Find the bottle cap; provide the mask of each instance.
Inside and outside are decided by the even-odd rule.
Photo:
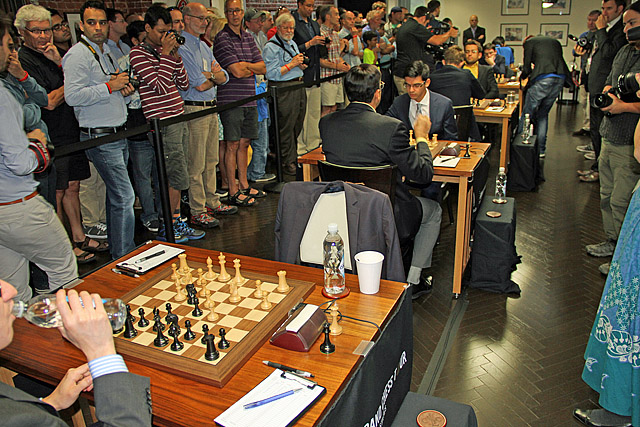
[[[329,224],[328,225],[328,232],[334,234],[338,232],[338,225],[335,223],[331,223]]]
[[[499,170],[499,172],[505,172],[505,167],[500,167]]]

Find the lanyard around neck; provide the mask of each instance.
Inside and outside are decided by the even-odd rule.
[[[83,38],[80,38],[80,43],[84,44],[90,51],[91,52],[98,63],[103,73],[108,76],[110,76],[114,73],[107,73],[104,69],[102,65],[98,54],[94,48]],[[119,69],[114,63],[110,56],[108,55],[104,55],[109,61],[115,70],[118,71]]]

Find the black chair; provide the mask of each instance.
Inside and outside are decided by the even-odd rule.
[[[396,165],[390,165],[371,167],[351,167],[338,165],[325,161],[318,161],[319,176],[322,181],[334,181],[339,180],[352,183],[361,183],[367,187],[372,188],[388,195],[392,205],[394,207],[397,167]]]
[[[475,122],[473,112],[473,105],[465,105],[463,106],[454,106],[454,115],[456,120],[456,124],[458,129],[458,140],[461,141],[468,142],[471,132],[473,125]]]

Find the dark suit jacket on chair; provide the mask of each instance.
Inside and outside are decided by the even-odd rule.
[[[477,26],[475,36],[474,38],[473,33],[471,27],[467,28],[463,33],[463,40],[462,38],[463,45],[467,40],[471,39],[480,42],[483,46],[486,42],[486,33],[485,28]],[[481,35],[484,36],[482,39],[478,39]]]
[[[95,426],[131,427],[145,426],[151,427],[152,413],[149,378],[143,377],[129,373],[115,373],[99,377],[94,380],[94,394],[96,406],[96,416],[99,421]],[[67,427],[66,423],[59,418],[54,408],[35,397],[7,384],[0,383],[0,425],[11,427],[20,427],[32,425]]]
[[[499,89],[491,66],[479,64],[478,75],[478,80],[485,93],[485,98],[491,99],[499,97]]]
[[[470,105],[470,98],[485,99],[485,93],[477,79],[472,75],[470,71],[451,65],[445,65],[440,69],[432,72],[430,76],[431,82],[429,90],[440,94],[452,100],[454,106]]]
[[[430,95],[429,115],[432,124],[431,126],[430,135],[437,134],[439,139],[448,140],[456,140],[458,139],[456,122],[454,116],[453,104],[451,100],[440,94],[429,91]],[[407,129],[412,129],[412,125],[409,119],[409,108],[411,99],[408,94],[404,94],[395,98],[394,102],[385,115],[401,120],[405,125]]]
[[[344,187],[347,209],[347,222],[349,230],[349,246],[352,266],[355,273],[356,263],[354,257],[359,252],[369,250],[378,251],[385,256],[381,278],[385,279],[404,282],[405,276],[399,241],[395,226],[393,210],[387,195],[376,190],[361,185],[336,182],[291,182],[283,187],[277,213],[275,227],[275,260],[300,265],[300,245],[309,219],[316,203],[322,193],[338,185]]]

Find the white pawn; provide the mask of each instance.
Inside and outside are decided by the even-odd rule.
[[[212,269],[212,260],[209,256],[207,259],[207,268],[208,270],[204,277],[208,280],[213,280],[217,277],[217,273],[215,273]]]
[[[231,291],[230,289],[231,294],[229,298],[229,302],[233,303],[237,303],[241,301],[241,298],[238,293],[237,285],[233,280],[231,283],[230,281],[230,285]]]
[[[231,278],[225,267],[226,262],[226,258],[222,252],[221,252],[219,256],[218,256],[220,267],[220,273],[217,279],[218,281],[222,282],[226,282],[230,280]]]
[[[234,282],[240,287],[243,283],[245,279],[241,274],[240,270],[241,264],[239,259],[234,259],[234,261],[233,261],[236,274],[234,278]]]
[[[330,335],[336,336],[341,334],[343,330],[342,326],[340,325],[339,324],[337,319],[339,314],[338,313],[338,308],[337,303],[333,302],[335,303],[331,306],[331,311],[332,321],[330,327]]]
[[[279,284],[277,288],[277,291],[281,293],[285,293],[289,291],[290,290],[290,286],[288,284],[286,280],[286,270],[282,270],[277,272],[277,274],[279,278]]]
[[[214,311],[215,307],[215,304],[211,296],[209,300],[207,301],[211,304],[210,311],[209,315],[207,316],[207,320],[213,322],[217,321],[219,317],[217,313]]]
[[[256,280],[255,284],[256,288],[256,292],[255,290],[254,295],[256,298],[262,298],[263,294],[263,292],[261,289],[262,283],[260,280]]]
[[[186,300],[186,296],[184,293],[179,279],[177,273],[171,276],[171,277],[174,282],[174,283],[176,290],[176,294],[174,298],[177,301],[182,301]]]
[[[269,296],[268,292],[265,291],[263,295],[263,300],[260,306],[263,310],[267,310],[271,308],[272,306],[272,305],[268,300],[268,296]]]

